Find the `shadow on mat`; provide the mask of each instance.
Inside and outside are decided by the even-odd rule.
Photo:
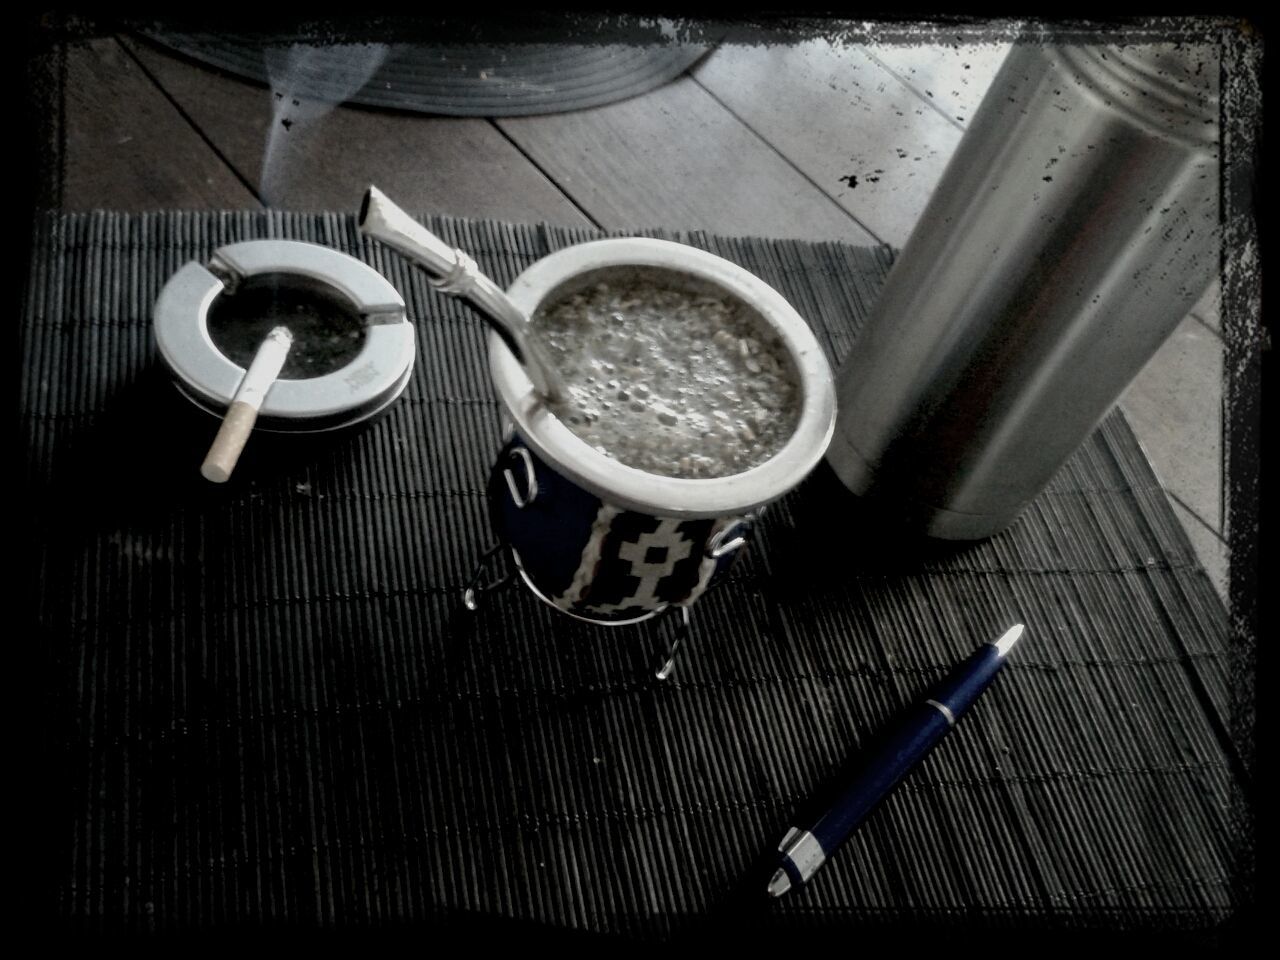
[[[349,444],[361,425],[333,433],[308,434],[253,433],[229,482],[219,485],[204,479],[199,470],[221,421],[198,408],[178,392],[165,371],[153,366],[113,397],[90,422],[57,438],[51,457],[51,482],[30,492],[50,534],[76,537],[85,533],[141,528],[170,519],[175,511],[215,506],[255,485],[268,485],[295,474]]]
[[[861,575],[901,575],[924,572],[972,548],[971,542],[940,540],[909,532],[894,510],[873,500],[852,495],[824,460],[798,488],[764,513],[762,543],[771,580],[777,589],[817,592],[846,585],[851,577]]]

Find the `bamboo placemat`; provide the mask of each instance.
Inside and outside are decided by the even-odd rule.
[[[42,720],[58,915],[86,930],[163,930],[264,925],[337,928],[426,922],[510,923],[518,930],[582,930],[660,938],[699,930],[772,931],[912,918],[912,925],[1022,923],[1124,930],[1210,927],[1232,914],[1234,757],[1229,743],[1225,613],[1122,415],[1113,412],[1012,528],[991,540],[942,551],[883,550],[824,471],[769,510],[759,538],[727,583],[694,606],[697,633],[666,686],[650,679],[663,639],[649,626],[603,630],[562,617],[515,588],[471,618],[460,613],[459,590],[491,538],[482,491],[500,440],[500,409],[488,381],[482,325],[394,254],[362,241],[349,215],[160,213],[48,216],[38,229],[21,333],[21,406],[28,500],[39,539],[30,565],[47,704]],[[171,273],[225,243],[273,235],[328,244],[370,262],[403,292],[419,334],[412,384],[381,420],[340,436],[251,443],[231,484],[214,488],[197,467],[217,424],[180,397],[162,374],[150,329],[152,303]],[[800,806],[897,712],[971,649],[1021,620],[1027,635],[987,696],[806,888],[775,903],[743,902],[740,889]],[[665,234],[735,260],[780,290],[813,325],[833,362],[846,354],[893,258],[889,249],[692,234]],[[503,284],[549,250],[599,236],[589,231],[427,217],[430,226]]]

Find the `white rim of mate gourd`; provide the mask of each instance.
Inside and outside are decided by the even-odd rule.
[[[785,444],[770,459],[741,473],[715,478],[685,479],[652,474],[624,464],[597,451],[563,424],[536,394],[528,375],[496,332],[487,339],[492,380],[519,433],[538,456],[563,475],[608,502],[624,508],[656,515],[692,518],[740,514],[770,502],[798,484],[819,463],[832,437],[835,423],[835,394],[831,369],[809,326],[783,296],[750,272],[725,259],[687,245],[650,238],[625,238],[593,241],[554,252],[525,269],[506,292],[527,317],[560,286],[584,273],[611,267],[653,267],[675,271],[711,283],[746,303],[776,332],[789,353],[800,380],[801,408],[796,428]]]

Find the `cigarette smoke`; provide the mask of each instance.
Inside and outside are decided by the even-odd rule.
[[[271,90],[272,117],[264,153],[259,183],[260,194],[267,206],[276,206],[285,198],[289,180],[290,158],[295,155],[294,147],[303,141],[308,130],[314,128],[317,121],[360,90],[393,52],[392,46],[385,44],[342,44],[323,46],[293,44],[287,47],[271,46],[265,52],[265,62]]]

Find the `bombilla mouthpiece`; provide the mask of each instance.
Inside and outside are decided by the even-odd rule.
[[[473,259],[461,250],[452,248],[393,202],[374,185],[364,193],[358,217],[360,232],[395,249],[429,274],[431,284],[442,292],[469,301],[500,336],[528,373],[536,392],[547,400],[554,400],[563,395],[560,379],[544,346],[531,332],[529,320],[497,284],[481,272]]]

